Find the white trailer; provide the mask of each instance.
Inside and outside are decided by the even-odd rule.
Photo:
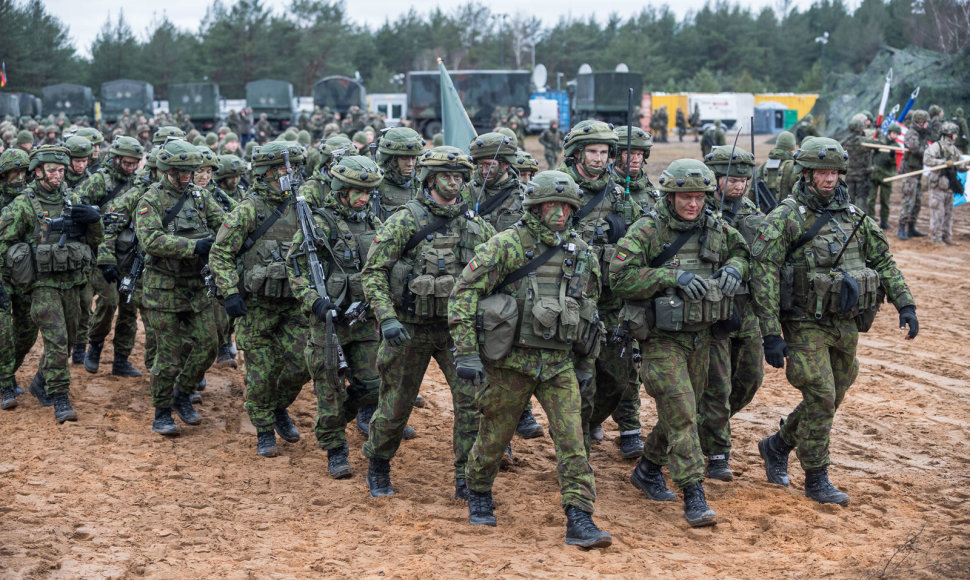
[[[743,134],[749,134],[751,130],[751,119],[754,114],[754,95],[750,93],[690,93],[688,97],[688,115],[694,112],[695,106],[699,106],[701,121],[705,124],[720,120],[726,131],[737,130],[736,124],[740,121]]]

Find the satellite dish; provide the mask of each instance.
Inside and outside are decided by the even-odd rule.
[[[615,72],[622,73],[626,73],[630,72],[628,67],[625,63],[619,63],[615,68]]]
[[[578,74],[591,74],[593,71],[592,67],[588,64],[585,63],[580,66],[578,70]]]
[[[537,89],[541,90],[545,88],[548,74],[547,75],[547,70],[544,64],[538,64],[535,68],[532,75],[532,79],[533,83]]]

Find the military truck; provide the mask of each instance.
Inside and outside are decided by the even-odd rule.
[[[595,119],[618,125],[628,125],[628,88],[634,88],[633,103],[635,107],[641,103],[643,91],[643,74],[638,72],[590,72],[578,74],[576,78],[575,91],[573,98],[573,120]]]
[[[8,116],[14,118],[22,116],[20,109],[20,100],[16,94],[8,93],[0,93],[0,118]]]
[[[319,108],[328,107],[332,112],[347,113],[351,106],[356,106],[363,110],[367,108],[367,94],[363,85],[354,79],[343,76],[330,76],[317,81],[312,87],[313,105]]]
[[[94,115],[95,102],[92,89],[86,86],[64,83],[43,87],[42,95],[44,110],[47,114],[58,115],[63,113],[73,120],[82,116],[92,119]]]
[[[132,114],[139,110],[147,115],[151,115],[153,110],[154,92],[153,85],[146,82],[127,79],[119,79],[102,83],[100,92],[101,112],[102,119],[108,122],[114,122],[123,115],[124,110],[128,109]]]
[[[22,116],[35,116],[43,114],[43,104],[40,98],[30,93],[18,93],[19,100],[20,114]]]
[[[277,80],[264,79],[250,82],[246,84],[246,98],[247,106],[252,109],[255,120],[258,120],[261,114],[266,114],[268,119],[277,130],[284,129],[291,124],[294,116],[293,95],[293,87],[291,83]]]
[[[528,110],[531,87],[531,75],[530,71],[504,70],[457,70],[448,72],[464,107],[477,131],[481,133],[490,131],[494,128],[496,118],[503,117],[511,110],[518,108]],[[429,139],[436,133],[441,131],[442,117],[440,79],[440,71],[410,71],[407,76],[407,101],[412,127]]]
[[[188,115],[195,126],[206,131],[213,129],[220,119],[220,96],[219,85],[215,83],[202,82],[196,83],[172,84],[168,86],[168,100],[170,112],[174,113],[179,110]]]

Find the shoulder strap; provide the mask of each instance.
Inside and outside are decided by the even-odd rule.
[[[115,198],[129,183],[125,180],[119,180],[119,181],[112,191],[107,195],[101,203],[101,205],[105,205]]]
[[[507,286],[512,284],[530,274],[549,261],[554,254],[561,249],[557,244],[548,248],[540,255],[521,267],[512,272],[497,284],[489,294],[495,294],[499,292]]]
[[[811,228],[810,228],[802,234],[788,250],[789,255],[799,248],[813,239],[831,218],[833,214],[828,210],[826,210],[817,215],[816,219]]]
[[[699,232],[702,228],[692,228],[685,231],[681,232],[675,240],[665,248],[663,252],[653,259],[649,264],[649,268],[658,268],[664,264],[679,251],[695,232]]]
[[[179,200],[176,205],[170,208],[162,220],[162,227],[166,228],[177,215],[191,194],[191,187],[187,187],[181,198]]]
[[[246,238],[240,250],[240,253],[247,251],[264,235],[283,214],[292,196],[288,196],[285,200],[278,204],[271,215],[255,230]]]
[[[406,255],[425,239],[429,235],[433,234],[445,227],[449,223],[457,216],[457,214],[451,217],[432,221],[424,227],[419,229],[407,242],[401,254],[402,257]],[[418,222],[418,216],[416,210],[410,206],[410,202],[406,205]]]
[[[482,204],[477,213],[484,216],[490,213],[500,206],[511,194],[513,188],[509,187],[503,192],[489,199],[483,204]]]
[[[588,215],[601,203],[609,191],[611,191],[616,185],[611,177],[602,191],[598,193],[595,197],[588,202],[573,216],[573,224],[578,224]]]

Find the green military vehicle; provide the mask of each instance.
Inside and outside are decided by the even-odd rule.
[[[530,71],[506,70],[457,70],[448,72],[465,109],[477,132],[482,133],[491,131],[494,127],[493,114],[497,109],[500,116],[505,116],[509,111],[517,108],[528,109],[531,89],[531,75]],[[436,133],[441,131],[442,109],[441,104],[440,71],[410,71],[407,76],[407,99],[410,120],[414,129],[429,139]]]
[[[124,110],[128,109],[132,114],[139,110],[147,115],[151,115],[154,109],[154,88],[150,83],[126,79],[120,79],[102,83],[100,92],[101,112],[102,118],[109,122],[114,122],[123,115]]]
[[[20,100],[16,94],[6,93],[0,93],[0,118],[7,117],[15,118],[21,116],[20,107]]]
[[[179,110],[188,115],[196,127],[206,131],[213,129],[220,119],[220,96],[219,85],[215,83],[202,82],[198,83],[170,84],[168,88],[168,95],[169,111],[173,113]]]
[[[354,79],[343,76],[330,76],[317,81],[312,88],[313,105],[317,107],[328,107],[332,112],[347,113],[352,106],[356,106],[363,110],[367,109],[367,94],[363,85]]]
[[[254,117],[257,121],[262,114],[266,114],[268,120],[279,130],[284,129],[292,123],[294,114],[293,95],[293,87],[291,83],[277,80],[264,79],[250,82],[246,84],[246,98],[247,106],[252,109]]]
[[[63,113],[72,120],[84,116],[92,119],[94,115],[95,103],[92,89],[86,86],[63,83],[44,87],[42,91],[43,108],[46,114],[57,115]]]
[[[595,119],[616,125],[627,125],[632,124],[628,118],[628,88],[634,88],[633,103],[634,107],[640,106],[643,92],[643,74],[638,72],[590,72],[577,74],[573,102],[573,120]]]

